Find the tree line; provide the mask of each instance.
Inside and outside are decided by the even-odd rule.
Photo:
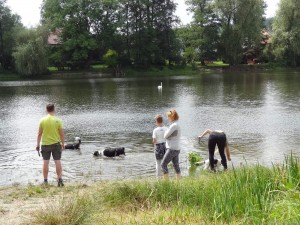
[[[47,67],[52,66],[62,69],[67,67],[74,70],[88,68],[93,64],[104,63],[111,67],[130,67],[144,69],[155,67],[162,68],[166,66],[182,66],[199,62],[203,65],[208,61],[220,60],[231,65],[246,63],[249,58],[255,58],[261,62],[274,62],[289,66],[300,66],[300,36],[299,27],[300,2],[296,0],[281,0],[277,14],[273,20],[265,18],[266,5],[264,0],[186,0],[189,12],[193,13],[193,19],[190,24],[183,26],[176,14],[176,3],[172,0],[43,0],[41,11],[41,25],[35,28],[27,28],[22,25],[20,17],[12,13],[8,7],[5,0],[0,0],[0,62],[2,70],[15,70],[24,75],[37,75],[47,73]],[[47,40],[50,33],[58,35],[59,39],[55,45],[48,45]],[[271,34],[271,41],[267,44],[262,44],[264,30]]]

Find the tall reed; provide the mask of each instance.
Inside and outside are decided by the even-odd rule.
[[[181,207],[195,209],[200,209],[203,216],[211,221],[220,221],[229,222],[235,219],[244,220],[250,223],[260,223],[268,219],[275,219],[281,215],[276,215],[276,207],[274,207],[274,203],[278,204],[281,199],[286,197],[281,194],[292,181],[293,187],[298,187],[300,178],[299,173],[298,159],[291,155],[286,157],[284,166],[278,170],[278,167],[269,168],[258,165],[239,168],[232,171],[219,174],[207,174],[201,178],[186,178],[178,182],[174,181],[167,182],[163,181],[158,182],[140,181],[121,183],[116,183],[112,189],[105,193],[104,201],[108,203],[112,206],[125,205],[136,209],[162,206],[166,208]],[[285,179],[281,178],[283,173],[285,174]],[[293,208],[300,213],[299,208]],[[269,216],[273,212],[273,217]]]

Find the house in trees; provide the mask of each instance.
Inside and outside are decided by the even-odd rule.
[[[257,45],[246,49],[243,55],[243,63],[250,65],[254,64],[258,64],[262,62],[261,58],[263,51],[266,47],[268,45],[272,43],[272,38],[270,32],[266,30],[262,30],[261,33],[261,39],[259,44]]]
[[[57,46],[61,44],[61,42],[60,35],[62,31],[59,29],[55,30],[57,31],[51,32],[49,33],[48,38],[48,45],[53,46]]]

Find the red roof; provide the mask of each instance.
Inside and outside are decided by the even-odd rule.
[[[268,39],[263,40],[262,39],[261,44],[267,45],[265,44],[271,44],[272,43],[272,39],[270,38]]]
[[[55,32],[51,32],[48,36],[48,44],[51,45],[57,45],[61,44],[60,38],[59,36],[61,32],[60,30],[56,30]]]

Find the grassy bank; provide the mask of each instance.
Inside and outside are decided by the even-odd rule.
[[[67,186],[63,188],[36,186],[31,186],[17,189],[6,195],[5,200],[14,202],[18,199],[25,199],[24,206],[32,199],[40,199],[43,203],[38,205],[29,213],[30,217],[28,221],[32,224],[46,225],[113,224],[300,224],[300,171],[298,158],[288,156],[282,165],[275,165],[270,168],[257,165],[244,167],[223,173],[200,173],[196,176],[184,178],[178,182],[172,180],[168,181],[144,180],[97,183],[90,186],[80,185]],[[7,208],[3,207],[0,211],[5,217]]]
[[[196,68],[194,68],[190,65],[185,66],[187,67],[163,67],[162,69],[156,68],[151,68],[143,70],[144,69],[138,69],[128,68],[124,70],[126,77],[141,77],[158,76],[162,77],[163,76],[173,76],[188,75],[192,75],[199,74],[199,70]]]
[[[21,80],[22,78],[21,76],[15,73],[11,72],[5,72],[1,71],[0,74],[0,81],[8,81]]]
[[[205,72],[217,71],[218,72],[262,72],[266,71],[279,72],[285,73],[286,72],[293,72],[298,71],[298,68],[291,68],[283,67],[279,65],[275,64],[267,64],[245,65],[230,66],[221,62],[217,61],[204,66],[199,63],[195,63],[194,65],[188,65],[184,67],[180,66],[157,68],[154,67],[146,69],[125,68],[121,71],[125,73],[125,77],[154,77],[173,76],[196,75]],[[15,73],[11,72],[0,72],[0,81],[8,81],[30,79],[82,79],[99,78],[114,77],[114,69],[109,68],[105,65],[100,64],[98,65],[92,65],[89,69],[77,70],[70,70],[70,68],[64,68],[64,70],[59,70],[54,67],[48,67],[49,74],[43,75],[36,77],[24,77]]]

